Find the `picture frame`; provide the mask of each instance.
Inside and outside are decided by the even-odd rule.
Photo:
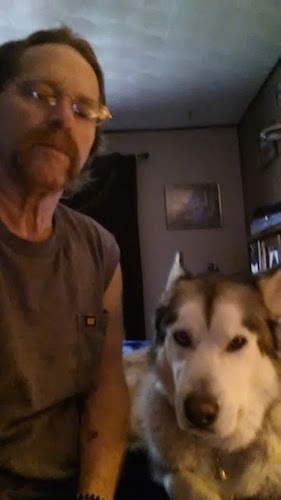
[[[166,226],[168,230],[204,229],[217,228],[222,227],[221,191],[219,183],[204,183],[200,184],[176,184],[166,185],[164,190],[165,194]]]

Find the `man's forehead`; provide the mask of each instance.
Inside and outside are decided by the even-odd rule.
[[[45,44],[28,47],[22,55],[20,67],[21,74],[34,79],[44,79],[55,80],[62,84],[73,86],[73,90],[81,90],[99,96],[99,87],[97,78],[93,69],[86,59],[75,49],[65,44],[46,43]]]

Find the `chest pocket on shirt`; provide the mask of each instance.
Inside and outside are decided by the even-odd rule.
[[[77,350],[77,391],[80,393],[85,393],[89,391],[91,387],[95,382],[96,374],[102,351],[103,344],[106,331],[108,316],[108,312],[104,312],[96,314],[77,314],[78,329]]]

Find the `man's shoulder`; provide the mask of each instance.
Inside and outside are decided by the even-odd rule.
[[[55,223],[58,237],[62,237],[64,234],[64,239],[70,240],[69,239],[82,242],[83,240],[85,244],[92,246],[105,249],[114,249],[114,253],[119,254],[119,248],[114,235],[97,221],[91,217],[75,210],[60,203],[57,207],[55,215]]]
[[[75,250],[75,254],[79,253],[80,258],[84,259],[86,255],[90,255],[103,271],[104,275],[104,290],[107,287],[112,277],[120,258],[120,250],[114,235],[91,217],[81,213],[62,204],[58,204],[55,215],[55,222],[57,233],[57,237],[64,240],[64,244]]]

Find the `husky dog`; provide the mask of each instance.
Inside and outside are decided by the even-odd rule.
[[[171,270],[166,287],[155,315],[155,334],[151,347],[130,354],[124,359],[128,383],[132,389],[132,431],[148,450],[154,478],[163,485],[172,500],[200,500],[281,499],[281,360],[278,354],[277,341],[277,331],[278,319],[281,315],[281,268],[270,276],[263,276],[249,284],[230,280],[215,272],[193,277],[183,267],[178,252]]]

